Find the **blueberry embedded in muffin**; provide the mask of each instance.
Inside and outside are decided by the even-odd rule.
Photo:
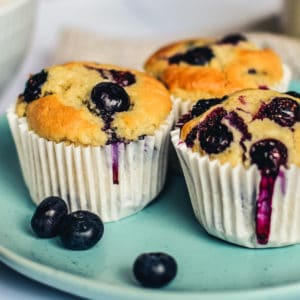
[[[242,89],[264,87],[282,90],[286,90],[290,75],[290,73],[286,66],[283,66],[281,59],[273,50],[260,48],[249,40],[243,34],[233,33],[225,36],[219,39],[202,39],[184,40],[170,44],[160,49],[151,56],[146,62],[144,67],[146,71],[160,80],[167,86],[173,96],[184,101],[192,101],[194,104],[198,99],[213,98],[221,98],[226,95]]]
[[[19,98],[16,110],[19,116],[26,116],[30,128],[44,138],[57,142],[63,141],[83,145],[105,145],[117,140],[125,142],[136,140],[143,135],[152,135],[170,113],[171,107],[168,91],[157,81],[144,73],[108,65],[84,62],[82,63],[70,63],[63,65],[52,66],[33,76],[28,81],[24,91]]]
[[[118,220],[136,213],[142,209],[159,194],[165,184],[167,159],[165,154],[168,150],[169,141],[168,137],[173,121],[172,104],[168,90],[156,79],[142,72],[110,65],[86,62],[73,62],[67,64],[52,66],[31,77],[26,84],[24,92],[19,96],[16,107],[8,112],[8,118],[18,151],[24,177],[32,198],[36,204],[48,196],[56,195],[67,200],[71,211],[83,210],[87,209],[100,215],[105,222]]]
[[[300,225],[297,217],[285,218],[289,215],[293,215],[294,204],[297,200],[296,193],[297,186],[292,183],[300,167],[300,119],[299,115],[300,103],[299,94],[292,92],[284,94],[269,90],[244,90],[231,95],[223,102],[213,106],[201,114],[185,121],[181,128],[179,143],[174,137],[173,142],[179,154],[184,162],[183,167],[196,215],[208,232],[231,242],[250,247],[273,247],[292,244],[300,242],[300,231],[291,232],[292,228]],[[253,166],[257,167],[260,175],[255,177]],[[171,134],[176,137],[176,131]],[[186,146],[182,147],[182,141]]]

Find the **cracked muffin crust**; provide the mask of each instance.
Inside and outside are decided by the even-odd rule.
[[[290,76],[287,67],[283,65],[279,56],[272,49],[262,49],[246,39],[243,35],[237,34],[233,34],[217,40],[213,39],[197,39],[180,41],[166,46],[160,49],[151,56],[146,62],[144,67],[147,72],[163,82],[173,96],[179,98],[183,101],[190,101],[194,102],[200,99],[219,97],[232,93],[239,90],[250,88],[271,88],[285,91]]]
[[[73,62],[60,65],[56,65],[43,69],[40,73],[30,76],[27,82],[23,93],[19,96],[16,111],[19,117],[27,117],[29,128],[42,137],[55,142],[66,142],[81,145],[99,146],[116,142],[127,142],[137,140],[147,135],[153,135],[155,131],[165,121],[171,110],[171,103],[168,91],[160,82],[145,73],[109,65],[87,62]]]

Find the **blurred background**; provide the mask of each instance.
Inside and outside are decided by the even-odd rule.
[[[250,1],[232,0],[223,1],[217,0],[95,0],[0,0],[0,114],[4,113],[7,107],[14,102],[18,94],[23,91],[28,74],[37,72],[44,67],[51,64],[68,60],[81,59],[111,61],[140,68],[147,51],[151,52],[159,45],[170,41],[188,37],[221,35],[227,33],[245,31],[264,31],[288,34],[292,36],[299,36],[300,24],[298,17],[300,10],[300,0],[254,0]],[[18,274],[0,262],[0,299],[76,299],[76,298],[34,282]]]

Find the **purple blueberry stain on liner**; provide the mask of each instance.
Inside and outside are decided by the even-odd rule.
[[[118,144],[123,141],[117,135],[115,131],[111,126],[111,122],[113,121],[113,115],[116,113],[126,111],[130,108],[130,100],[129,96],[123,87],[115,83],[111,82],[100,82],[94,86],[91,92],[91,102],[86,106],[93,112],[94,110],[96,114],[101,116],[104,122],[103,131],[105,131],[109,138],[106,144],[111,146],[112,168],[112,176],[113,184],[119,184],[119,155]]]
[[[261,177],[259,185],[259,191],[256,203],[256,236],[258,244],[267,244],[269,240],[272,211],[272,198],[274,190],[275,182],[279,174],[281,166],[286,166],[288,154],[286,146],[279,141],[274,139],[265,139],[257,142],[251,146],[250,151],[251,163],[256,164],[261,173]]]
[[[119,184],[119,152],[118,154],[119,148],[118,143],[114,143],[112,144],[111,145],[111,150],[112,164],[112,168],[113,184]]]
[[[283,170],[279,170],[278,177],[280,181],[280,185],[281,193],[284,195],[286,191],[286,181],[285,174]]]

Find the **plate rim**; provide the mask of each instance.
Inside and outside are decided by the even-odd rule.
[[[137,286],[119,286],[92,279],[87,279],[78,275],[52,268],[51,266],[35,262],[8,249],[0,245],[0,257],[3,263],[10,267],[14,270],[25,276],[43,284],[71,294],[83,297],[89,296],[93,298],[101,296],[119,297],[123,299],[165,300],[169,299],[182,300],[182,298],[189,300],[193,300],[208,299],[208,300],[217,299],[221,296],[223,300],[243,299],[265,299],[264,297],[279,297],[283,296],[286,297],[300,292],[300,277],[298,282],[273,286],[249,289],[206,291],[201,292],[197,291],[166,290],[162,289],[154,289]],[[47,274],[47,278],[39,276]],[[62,279],[61,284],[57,285],[60,279]],[[83,287],[82,294],[79,290]],[[55,272],[55,280],[53,276]],[[64,285],[67,281],[68,285]]]
[[[234,289],[219,290],[213,291],[191,291],[156,289],[150,289],[136,285],[130,286],[122,286],[96,280],[92,278],[87,278],[58,269],[53,268],[49,265],[36,262],[25,256],[20,255],[15,251],[7,248],[0,244],[0,259],[3,263],[19,273],[33,280],[43,284],[74,295],[84,297],[88,296],[93,298],[101,296],[119,297],[121,299],[167,300],[168,299],[181,300],[183,297],[188,300],[210,299],[210,300],[222,298],[223,300],[244,299],[265,299],[265,297],[284,297],[291,296],[295,294],[300,294],[300,280],[290,283],[276,285],[256,288]],[[5,112],[0,115],[0,121],[4,122],[6,127],[10,128],[7,121],[6,113]]]

